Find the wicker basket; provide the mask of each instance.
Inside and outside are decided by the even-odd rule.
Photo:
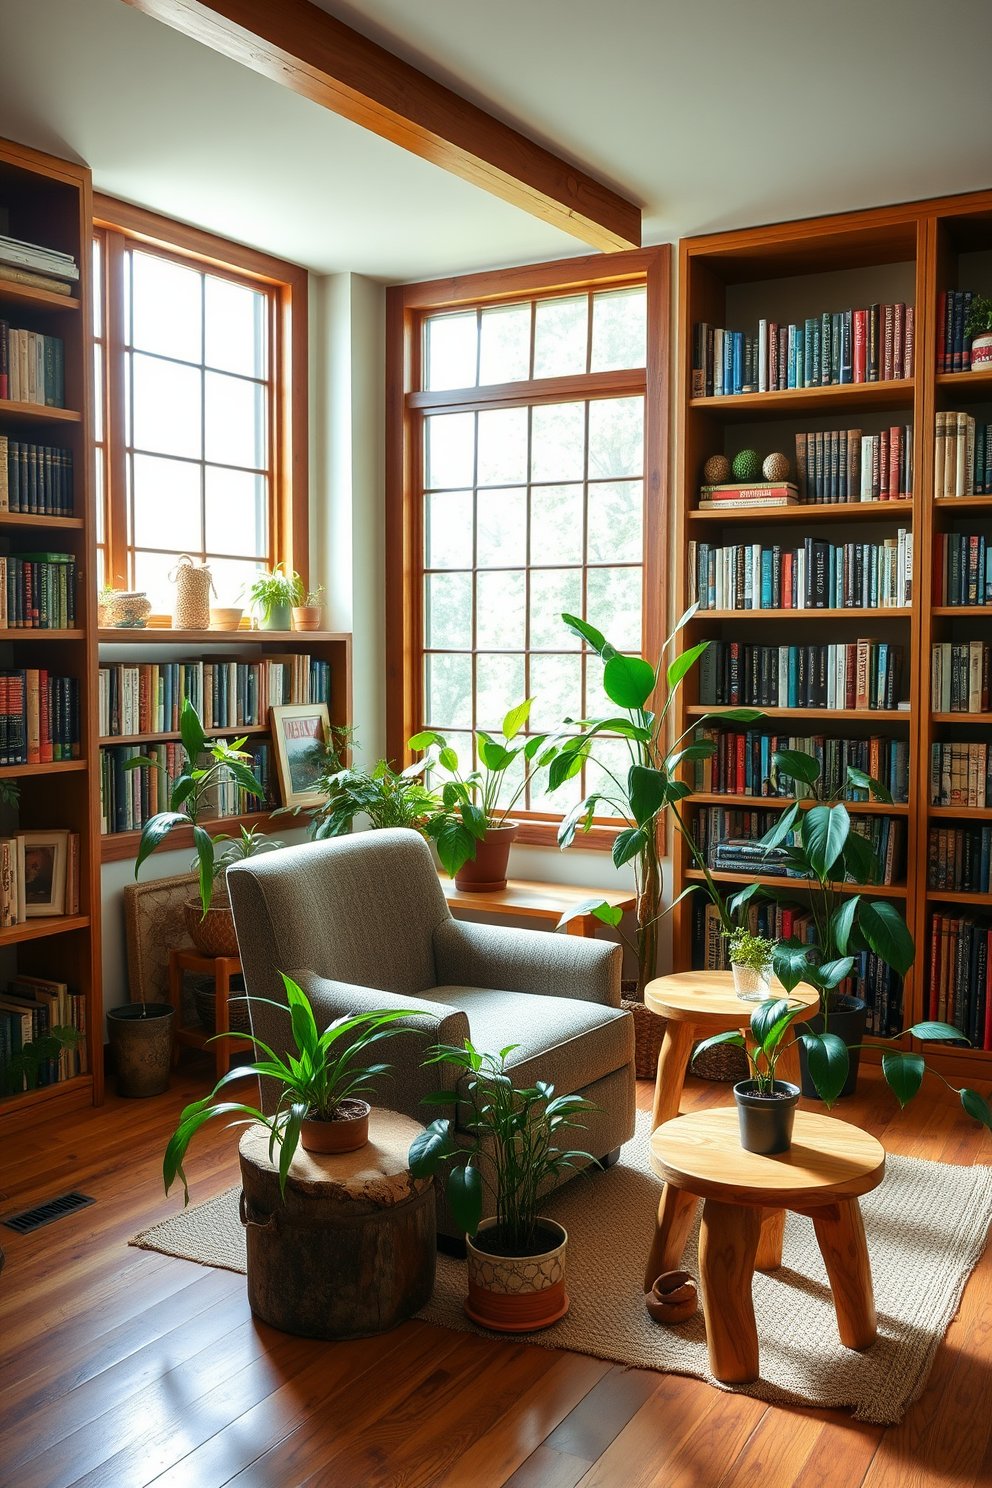
[[[749,1066],[745,1050],[734,1045],[725,1044],[712,1047],[699,1054],[694,1053],[690,1060],[689,1071],[692,1075],[711,1081],[735,1084],[748,1078]]]
[[[622,996],[621,1008],[633,1014],[635,1034],[635,1072],[638,1079],[655,1079],[658,1059],[667,1021],[648,1009],[645,1004],[632,995]],[[636,983],[632,983],[628,991],[632,994],[636,989]],[[629,988],[625,985],[622,990],[627,993]]]
[[[200,898],[189,898],[184,905],[184,915],[187,929],[201,955],[212,957],[234,957],[238,955],[238,945],[233,916],[229,902],[225,900],[217,901],[216,897],[204,918]]]
[[[201,1024],[211,1034],[216,1033],[216,1000],[215,979],[211,977],[189,978],[196,1012]],[[230,998],[228,1006],[229,1031],[246,1035],[250,1033],[250,1019],[248,1005],[244,999],[245,987],[243,977],[237,974],[230,978]]]

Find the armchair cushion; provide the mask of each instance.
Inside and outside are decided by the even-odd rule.
[[[516,993],[596,1003],[606,1007],[619,1008],[622,948],[610,942],[542,932],[482,925],[447,918],[435,926],[433,938],[437,986],[503,988]],[[500,1046],[512,1040],[504,1038]],[[552,1020],[558,1015],[551,1009]]]

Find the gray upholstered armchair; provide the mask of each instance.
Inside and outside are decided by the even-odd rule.
[[[560,1094],[579,1092],[601,1109],[586,1116],[586,1131],[573,1133],[575,1144],[605,1161],[634,1133],[635,1102],[633,1019],[619,1008],[621,949],[605,941],[457,922],[450,914],[427,844],[412,830],[378,830],[286,849],[231,867],[228,880],[248,994],[286,1002],[279,972],[286,972],[306,990],[322,1027],[339,1015],[389,1007],[417,1008],[409,1033],[390,1041],[381,1055],[393,1063],[393,1078],[382,1081],[379,1102],[425,1123],[451,1111],[421,1105],[422,1096],[450,1085],[449,1067],[421,1064],[427,1049],[436,1042],[461,1045],[466,1037],[489,1053],[517,1043],[509,1063],[518,1086],[546,1078]],[[263,1004],[251,1003],[255,1033],[279,1051],[293,1047],[288,1013]],[[440,1232],[458,1234],[445,1204],[438,1203]],[[263,1109],[272,1109],[275,1097],[262,1084]]]

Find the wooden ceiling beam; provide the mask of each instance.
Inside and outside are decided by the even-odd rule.
[[[401,147],[523,209],[595,248],[610,252],[641,246],[641,212],[634,204],[434,80],[306,0],[134,0],[124,2]]]

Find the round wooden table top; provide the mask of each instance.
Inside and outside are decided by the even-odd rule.
[[[732,971],[681,972],[654,979],[645,987],[645,1005],[659,1016],[678,1022],[689,1022],[712,1032],[726,1031],[747,1025],[752,1009],[759,1004],[738,999],[735,991]],[[773,993],[789,999],[790,1005],[808,1008],[808,1016],[814,1015],[819,1009],[819,996],[813,988],[800,985],[789,995],[777,980],[772,980]]]
[[[650,1139],[650,1166],[664,1181],[696,1195],[728,1203],[784,1208],[812,1207],[862,1195],[877,1187],[884,1175],[886,1153],[876,1138],[837,1118],[797,1110],[791,1150],[774,1156],[760,1156],[741,1148],[737,1105],[682,1115],[659,1126]]]

